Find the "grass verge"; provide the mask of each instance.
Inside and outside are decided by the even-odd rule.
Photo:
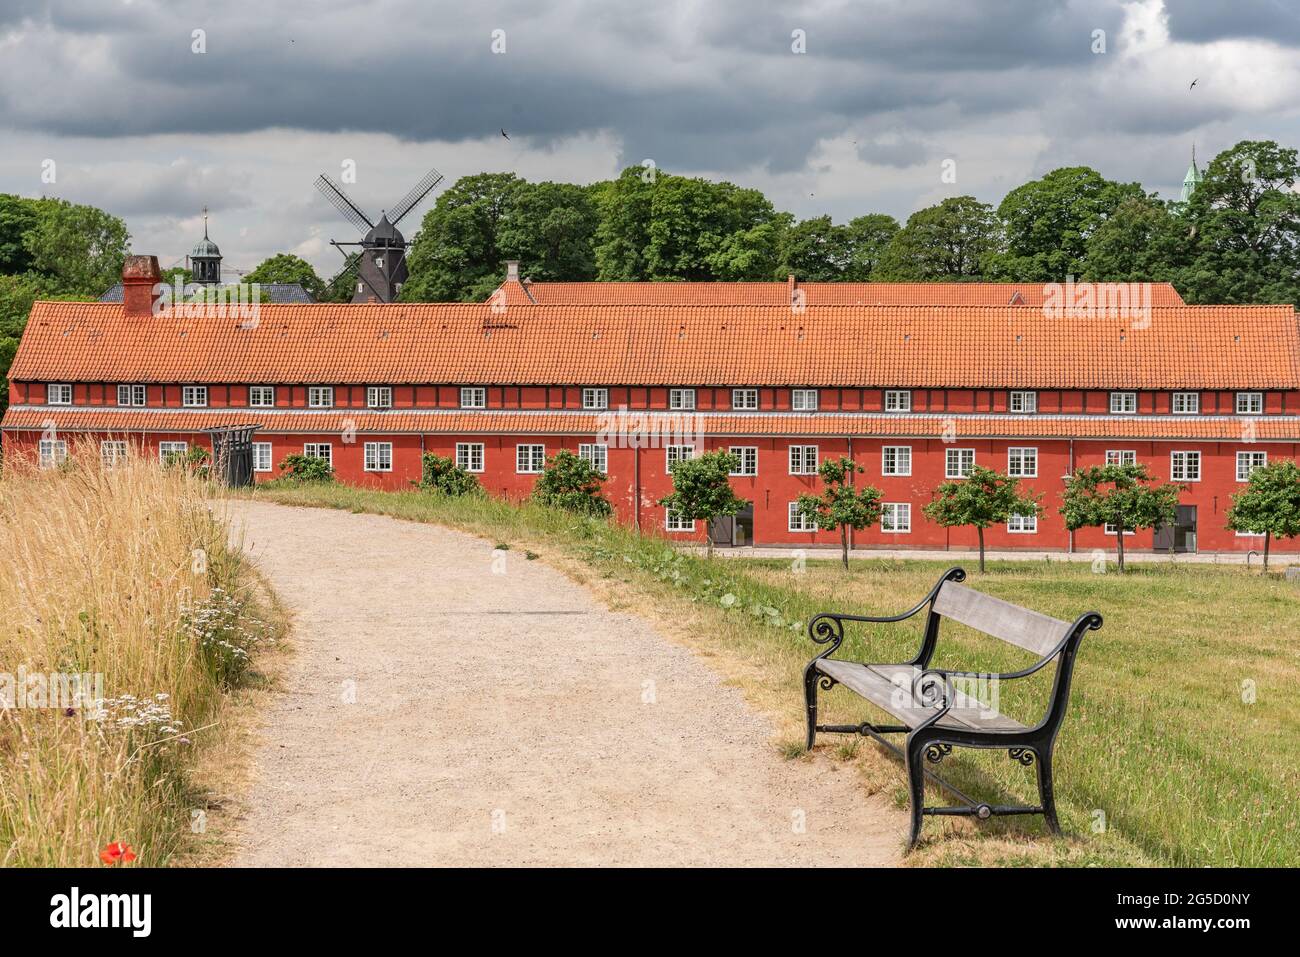
[[[1243,568],[1144,563],[1125,576],[1095,574],[1085,565],[1046,561],[992,563],[987,574],[971,576],[972,586],[1067,620],[1093,608],[1107,617],[1104,629],[1086,636],[1076,671],[1071,709],[1058,742],[1056,780],[1066,838],[1050,838],[1036,819],[1003,819],[979,825],[965,820],[927,820],[923,847],[907,859],[912,864],[1033,865],[1291,865],[1299,864],[1300,702],[1293,693],[1300,675],[1300,595],[1293,584]],[[534,552],[595,589],[612,606],[648,615],[665,632],[695,648],[778,724],[777,747],[792,760],[803,760],[801,669],[816,650],[803,631],[809,616],[827,608],[868,613],[899,612],[923,595],[950,563],[859,560],[847,574],[832,561],[705,560],[628,529],[527,504],[515,505],[485,497],[448,498],[420,491],[384,493],[335,484],[259,490],[257,498],[287,504],[330,507],[445,525]],[[942,765],[957,786],[996,803],[1036,801],[1032,774],[999,752],[955,751]],[[823,736],[817,750],[828,759],[859,767],[866,790],[890,793],[901,808],[906,803],[901,768],[874,744]],[[954,625],[940,642],[937,664],[989,670],[1012,670],[1032,660],[1023,653]],[[919,620],[905,626],[862,628],[845,642],[840,657],[890,661],[910,657],[920,639]],[[1040,717],[1049,673],[1023,687],[1004,685],[1001,710],[1025,721]],[[823,696],[828,722],[861,721],[871,709],[839,689]]]
[[[210,486],[187,472],[129,456],[110,469],[101,466],[98,448],[78,449],[61,468],[42,471],[8,461],[0,485],[0,674],[0,859],[5,866],[101,866],[101,850],[117,841],[129,846],[141,866],[182,864],[219,837],[207,818],[221,803],[226,771],[239,746],[229,732],[240,714],[231,697],[261,681],[252,656],[278,637],[281,627],[277,610],[210,504]]]

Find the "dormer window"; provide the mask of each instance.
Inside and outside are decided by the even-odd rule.
[[[818,392],[814,389],[794,389],[792,392],[792,411],[816,411],[818,407]]]
[[[887,390],[885,393],[885,412],[911,412],[911,392],[908,390]]]
[[[1110,392],[1110,413],[1115,414],[1135,414],[1137,410],[1137,394],[1133,392]]]
[[[1171,409],[1174,414],[1199,414],[1199,393],[1193,392],[1176,392],[1172,394]]]
[[[696,407],[696,395],[694,389],[671,389],[669,393],[669,409],[675,411],[693,411]]]
[[[54,405],[68,405],[72,404],[73,396],[72,386],[69,384],[49,384],[47,387],[47,404]]]
[[[1033,391],[1010,391],[1008,408],[1011,413],[1028,414],[1036,413],[1036,403],[1037,393]]]
[[[470,409],[482,409],[486,407],[486,389],[483,387],[462,387],[460,390],[460,404],[461,408]]]
[[[608,389],[604,388],[584,388],[582,391],[582,408],[585,410],[604,410],[608,408]]]
[[[367,407],[371,409],[386,410],[392,408],[392,387],[386,387],[372,386],[367,388]]]
[[[1236,396],[1236,413],[1246,415],[1256,415],[1263,414],[1263,392],[1238,392]]]
[[[311,386],[308,390],[308,404],[309,408],[332,408],[334,405],[334,391],[333,387],[327,386]]]
[[[206,407],[208,404],[208,391],[206,386],[192,385],[183,386],[182,393],[182,405],[185,407]]]

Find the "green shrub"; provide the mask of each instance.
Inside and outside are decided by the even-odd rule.
[[[481,486],[476,476],[461,468],[451,459],[426,452],[422,457],[422,478],[420,484],[422,488],[434,490],[450,496],[458,496],[480,492]]]
[[[607,476],[597,470],[586,460],[567,450],[562,450],[549,460],[543,472],[537,480],[532,497],[539,504],[594,517],[605,517],[612,514],[612,504],[602,495],[601,488]]]
[[[290,454],[285,457],[279,465],[283,480],[298,483],[332,482],[334,478],[334,471],[329,462],[322,458],[300,454]]]

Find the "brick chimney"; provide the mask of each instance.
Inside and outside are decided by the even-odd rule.
[[[156,256],[148,255],[131,255],[126,258],[122,272],[123,298],[123,313],[128,316],[152,316],[154,312],[154,305],[160,297],[154,289],[162,280],[159,262]]]
[[[507,260],[506,265],[507,269],[506,282],[518,282],[520,278],[519,275],[519,260]]]

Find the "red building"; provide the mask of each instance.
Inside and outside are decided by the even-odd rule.
[[[124,272],[123,303],[37,302],[10,371],[11,406],[0,425],[7,455],[28,454],[52,465],[80,435],[98,442],[105,457],[132,442],[160,456],[210,442],[203,429],[256,423],[255,477],[268,480],[290,452],[326,456],[344,482],[404,489],[419,478],[422,452],[447,455],[478,474],[490,493],[526,497],[544,460],[562,448],[590,457],[610,474],[606,488],[620,519],[648,530],[702,538],[703,528],[677,529],[657,502],[672,489],[667,465],[673,457],[716,448],[737,449],[743,465],[734,485],[753,508],[716,531],[724,542],[801,546],[837,544],[834,534],[802,530],[789,508],[801,493],[818,490],[817,462],[846,453],[867,468],[863,479],[885,491],[886,520],[854,537],[855,547],[972,547],[974,531],[939,529],[920,513],[937,484],[977,463],[1018,475],[1048,506],[1042,518],[988,530],[990,548],[1089,550],[1113,544],[1099,529],[1068,533],[1056,508],[1065,475],[1078,466],[1117,460],[1146,462],[1156,477],[1186,483],[1176,527],[1133,535],[1130,547],[1228,552],[1260,547],[1260,540],[1224,529],[1224,513],[1254,465],[1300,454],[1300,331],[1291,306],[1186,306],[1170,287],[1148,287],[1145,306],[1061,309],[1043,285],[932,286],[938,305],[916,304],[921,287],[868,284],[525,284],[514,274],[486,304],[259,305],[252,315],[154,308],[157,261],[133,256]],[[910,304],[840,304],[904,299]]]

